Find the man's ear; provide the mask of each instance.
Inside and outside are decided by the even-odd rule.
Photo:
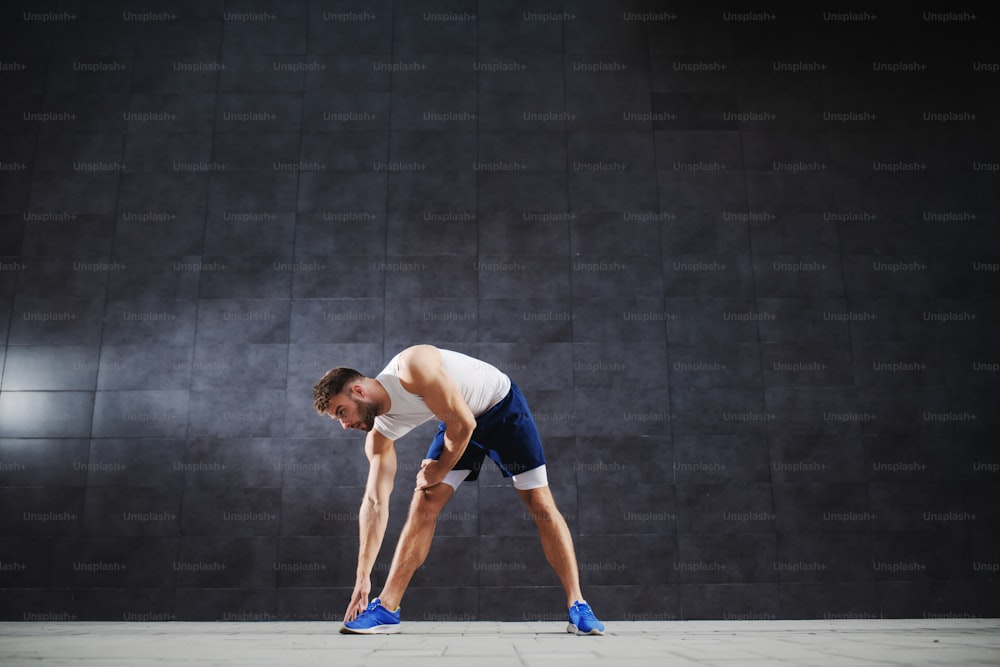
[[[356,383],[351,386],[350,393],[353,397],[360,398],[364,398],[366,394],[366,391],[364,387],[361,383]]]

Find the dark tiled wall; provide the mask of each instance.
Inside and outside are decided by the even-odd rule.
[[[773,7],[627,2],[199,2],[65,4],[2,9],[0,185],[0,610],[7,619],[340,619],[354,580],[357,509],[366,472],[361,442],[312,412],[310,388],[326,368],[345,363],[373,374],[403,345],[428,341],[477,355],[505,369],[526,390],[547,446],[553,491],[575,536],[586,595],[607,619],[658,619],[990,615],[998,613],[998,298],[1000,255],[1000,61],[990,12]],[[431,556],[404,602],[409,619],[563,619],[562,596],[526,512],[494,470],[462,488],[441,518]],[[373,578],[379,590],[431,425],[400,442],[401,461],[388,538]]]

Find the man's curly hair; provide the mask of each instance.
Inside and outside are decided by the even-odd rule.
[[[328,410],[330,401],[344,390],[345,386],[359,378],[366,377],[355,369],[344,367],[337,367],[326,372],[320,380],[313,387],[314,401],[314,406],[318,413],[323,414]]]

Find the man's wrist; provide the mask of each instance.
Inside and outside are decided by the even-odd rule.
[[[449,470],[453,467],[456,462],[457,464],[457,457],[456,461],[452,463],[442,462],[440,459],[432,461],[429,465],[433,465],[440,469]]]

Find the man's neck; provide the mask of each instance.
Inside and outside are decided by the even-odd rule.
[[[374,401],[377,407],[377,414],[380,415],[388,413],[391,408],[391,399],[384,387],[378,380],[373,378],[371,390],[373,394]]]

